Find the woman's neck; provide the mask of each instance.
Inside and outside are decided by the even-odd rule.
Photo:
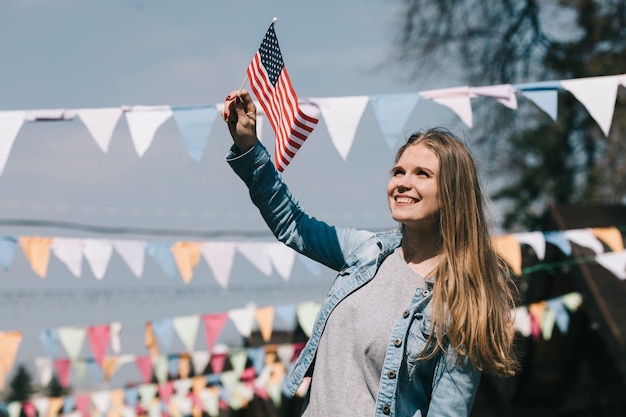
[[[441,251],[441,241],[439,231],[423,231],[418,233],[405,230],[403,235],[402,246],[401,244],[404,260],[413,270],[426,277],[436,268],[440,259]]]

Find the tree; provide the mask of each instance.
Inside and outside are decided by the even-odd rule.
[[[23,364],[20,364],[17,369],[15,374],[9,385],[9,391],[6,396],[5,401],[8,403],[14,401],[23,402],[29,399],[34,392],[32,384],[32,377],[29,372]]]
[[[623,73],[626,60],[626,3],[622,0],[459,0],[402,0],[402,21],[394,61],[408,70],[408,75],[440,74],[448,68],[456,68],[455,74],[473,86],[599,76]],[[475,119],[474,138],[484,153],[496,164],[493,169],[504,180],[491,197],[506,204],[503,228],[536,228],[547,203],[618,203],[626,201],[626,140],[626,93],[620,87],[611,131],[607,138],[581,104],[568,93],[559,93],[559,116],[555,123],[527,101],[520,98],[519,109],[513,112],[492,100],[475,100]]]

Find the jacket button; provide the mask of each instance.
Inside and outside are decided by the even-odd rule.
[[[405,310],[402,315],[403,315],[403,318],[405,318],[409,317],[410,313],[408,310]]]
[[[396,347],[400,347],[402,344],[402,339],[398,338],[394,339],[394,346]]]
[[[385,405],[382,406],[382,410],[383,414],[388,415],[389,415],[391,410],[390,411],[390,406],[385,404]]]
[[[424,289],[422,294],[424,295],[422,296],[428,296],[430,293],[430,291],[426,289]]]
[[[390,379],[394,379],[396,378],[396,374],[395,371],[391,370],[388,373],[389,380]]]

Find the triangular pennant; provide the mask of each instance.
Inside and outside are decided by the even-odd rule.
[[[147,349],[149,350],[151,359],[155,360],[158,355],[158,348],[155,336],[153,331],[152,322],[146,322],[145,324],[144,343]]]
[[[543,315],[543,320],[541,324],[541,332],[543,340],[549,340],[551,339],[556,319],[556,311],[546,308]]]
[[[319,107],[325,122],[331,139],[335,147],[343,160],[346,160],[352,146],[360,120],[369,100],[368,96],[355,96],[351,97],[316,98],[310,100]]]
[[[155,336],[162,350],[168,351],[170,349],[173,338],[174,332],[174,326],[172,318],[165,318],[167,319],[152,320],[152,328]]]
[[[226,288],[228,284],[229,279],[233,264],[236,248],[236,244],[233,242],[204,242],[200,247],[203,256],[216,280],[222,288]]]
[[[195,161],[199,162],[202,158],[207,141],[213,125],[216,118],[219,113],[215,105],[208,105],[204,106],[190,106],[186,107],[180,106],[176,106],[172,107],[173,116],[190,155]]]
[[[60,384],[65,389],[69,388],[70,382],[70,378],[71,362],[69,358],[61,358],[59,359],[55,359],[54,364],[55,371]]]
[[[86,329],[83,327],[59,327],[58,330],[58,335],[59,339],[67,354],[70,359],[76,359],[80,356],[83,346],[86,335]]]
[[[250,336],[251,334],[254,323],[254,316],[255,308],[253,304],[249,304],[248,306],[243,308],[230,310],[228,313],[229,318],[233,323],[239,332],[242,337],[246,338]]]
[[[543,232],[527,232],[525,233],[514,233],[513,235],[517,241],[521,244],[526,244],[532,247],[539,260],[543,260],[545,256],[546,246],[546,241]]]
[[[2,111],[0,114],[0,175],[2,174],[15,140],[24,122],[25,116],[25,112],[21,111]]]
[[[284,366],[284,367],[288,368],[293,359],[295,350],[295,346],[292,344],[283,344],[278,347],[276,353],[277,357]]]
[[[612,122],[616,99],[619,80],[617,76],[606,76],[602,77],[594,77],[566,80],[561,80],[561,85],[575,96],[577,100],[581,102],[595,121],[596,121],[605,135],[608,136]]]
[[[48,237],[40,237],[22,236],[19,240],[20,245],[34,272],[42,278],[46,277],[49,260],[50,250],[52,239]]]
[[[196,374],[202,374],[207,365],[209,361],[210,354],[208,350],[203,350],[199,351],[195,351],[191,353],[191,360]]]
[[[233,371],[239,375],[242,373],[245,368],[246,364],[248,360],[247,352],[245,348],[234,348],[230,350],[228,358],[233,368]]]
[[[108,383],[117,369],[118,363],[118,356],[106,356],[102,362],[102,369],[104,376],[105,381]]]
[[[23,338],[22,332],[18,331],[10,331],[6,332],[0,332],[0,378],[4,378],[10,373],[17,355],[18,350]]]
[[[22,406],[21,402],[15,401],[11,401],[7,406],[8,417],[20,417],[20,414],[22,410]]]
[[[217,374],[221,374],[224,368],[227,357],[227,351],[218,351],[216,352],[212,352],[210,359],[210,362],[212,373]]]
[[[51,397],[48,405],[48,409],[47,413],[45,417],[54,417],[58,416],[60,411],[63,406],[64,400],[64,398],[60,397],[53,397],[52,399]],[[43,417],[45,416],[40,416]]]
[[[267,242],[242,242],[237,244],[237,250],[260,271],[264,274],[269,276],[272,272],[272,263],[268,252],[266,249]]]
[[[63,238],[55,237],[52,242],[51,249],[55,256],[64,263],[71,273],[76,277],[80,277],[82,269],[83,249],[84,244],[82,239],[68,238]]]
[[[204,409],[210,417],[217,417],[219,414],[219,388],[215,387],[208,387],[200,393],[200,398],[202,402]]]
[[[117,322],[110,322],[111,343],[111,347],[114,354],[119,355],[121,351],[121,333],[123,326],[121,323]]]
[[[174,385],[172,381],[166,381],[164,382],[159,384],[157,388],[157,391],[162,403],[167,404],[171,398],[174,392]]]
[[[152,378],[152,361],[150,356],[144,355],[137,355],[135,359],[136,365],[140,372],[142,379],[144,383],[149,383]]]
[[[447,107],[454,111],[467,126],[471,128],[473,124],[473,119],[470,92],[469,87],[457,87],[459,88],[454,88],[435,90],[423,91],[419,93],[421,97],[431,100],[439,104]]]
[[[592,228],[591,231],[596,237],[607,245],[612,251],[616,252],[620,252],[624,250],[624,245],[622,235],[620,230],[615,227],[608,227],[606,228]]]
[[[299,260],[312,275],[316,276],[320,276],[322,271],[322,267],[320,263],[313,260],[297,252],[296,256]]]
[[[308,302],[304,302],[298,303],[297,308],[296,315],[300,326],[306,335],[309,337],[311,336],[314,323],[317,315],[321,307],[321,302],[317,301],[312,301]]]
[[[193,275],[193,270],[197,265],[201,256],[200,245],[196,242],[184,242],[180,241],[171,246],[171,250],[175,261],[181,276],[186,284],[189,283]]]
[[[206,314],[201,316],[204,326],[206,342],[208,349],[212,350],[222,331],[228,319],[228,313],[216,313],[212,314]]]
[[[102,390],[91,393],[91,400],[97,411],[102,415],[106,415],[106,412],[110,409],[111,403],[110,391],[106,390]]]
[[[284,304],[280,305],[275,305],[275,314],[285,325],[286,329],[294,329],[296,322],[296,304]]]
[[[92,351],[94,357],[97,363],[101,366],[103,366],[103,361],[108,349],[110,338],[110,329],[109,325],[101,325],[97,326],[87,326],[87,333],[88,341]]]
[[[105,239],[85,239],[84,244],[84,249],[83,253],[88,263],[95,278],[99,280],[103,278],[106,273],[112,254],[113,248],[111,242]]]
[[[566,334],[569,326],[569,314],[565,308],[561,298],[554,298],[547,301],[548,305],[548,309],[554,312],[555,318],[555,323],[559,329],[561,334]]]
[[[268,343],[271,338],[273,325],[274,311],[274,306],[268,306],[263,308],[259,308],[255,310],[255,317],[257,321],[263,340]]]
[[[571,229],[564,231],[565,236],[571,241],[581,246],[589,248],[597,254],[604,253],[604,248],[602,244],[593,234],[590,229]]]
[[[5,271],[11,267],[14,257],[18,243],[16,237],[4,236],[0,238],[0,261]]]
[[[626,251],[622,251],[620,252],[611,252],[599,254],[596,256],[596,260],[599,264],[613,273],[617,277],[621,280],[626,280]]]
[[[289,279],[295,260],[296,252],[291,248],[280,242],[275,242],[273,243],[267,243],[266,248],[268,255],[276,272],[286,281]]]
[[[497,85],[477,87],[470,87],[470,94],[473,96],[480,96],[493,98],[507,107],[514,110],[518,107],[516,91],[511,84],[500,84],[502,85]]]
[[[171,249],[172,243],[170,242],[147,242],[146,252],[157,262],[161,268],[170,278],[174,278],[176,276],[177,268]]]
[[[153,363],[153,371],[156,378],[159,384],[165,383],[168,378],[168,359],[166,355],[159,355]]]
[[[116,126],[122,114],[122,107],[116,108],[88,108],[76,110],[76,113],[83,123],[99,147],[103,152],[107,153],[110,141]]]
[[[38,380],[40,386],[47,386],[52,379],[53,371],[53,359],[46,357],[37,357],[35,360],[35,364]]]
[[[141,158],[150,146],[154,138],[155,133],[162,124],[172,116],[172,109],[168,106],[157,106],[153,107],[145,106],[134,106],[126,113],[126,117],[131,137],[136,151]]]
[[[557,120],[558,102],[558,90],[561,89],[561,83],[558,81],[547,81],[545,82],[520,84],[513,86],[516,88],[549,116],[554,120]]]
[[[564,232],[560,231],[553,231],[551,232],[544,232],[544,236],[546,240],[546,242],[558,247],[565,256],[571,256],[572,251],[571,244],[567,238]]]
[[[247,348],[247,354],[250,360],[255,371],[256,375],[260,375],[265,367],[265,363],[267,355],[266,350],[264,346],[260,346],[258,347],[251,347]]]
[[[415,93],[403,93],[399,94],[375,95],[368,97],[379,125],[387,143],[390,149],[395,149],[399,139],[402,137],[403,130],[419,99],[419,94]]]
[[[520,243],[515,238],[512,234],[508,234],[506,235],[494,236],[493,240],[495,248],[498,254],[510,267],[514,273],[518,276],[522,274],[522,259]]]
[[[188,352],[194,351],[195,344],[199,327],[200,319],[200,315],[189,315],[187,316],[181,316],[173,319],[173,325],[177,334]]]
[[[36,417],[36,413],[37,411],[34,405],[29,401],[26,401],[22,403],[22,410],[23,410],[26,417]]]
[[[156,397],[157,391],[157,385],[152,383],[145,383],[139,385],[138,390],[140,399],[140,403],[145,409],[149,408],[151,404]]]
[[[530,317],[528,311],[526,307],[517,307],[514,311],[514,329],[520,333],[524,336],[527,337],[531,335],[531,322]]]
[[[42,329],[39,334],[39,338],[44,347],[45,347],[46,351],[50,357],[55,358],[58,356],[58,334],[56,329]]]
[[[116,251],[125,262],[133,274],[137,277],[141,277],[143,273],[144,267],[146,247],[146,242],[139,240],[113,240],[112,245]]]

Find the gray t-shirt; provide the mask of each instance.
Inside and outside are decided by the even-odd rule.
[[[393,327],[404,310],[409,306],[417,288],[423,288],[425,284],[423,277],[412,270],[403,259],[401,249],[399,248],[384,260],[377,273],[371,281],[341,301],[332,312],[328,320],[319,344],[308,397],[302,412],[303,417],[354,416],[369,416],[374,415],[382,368],[387,348]]]

